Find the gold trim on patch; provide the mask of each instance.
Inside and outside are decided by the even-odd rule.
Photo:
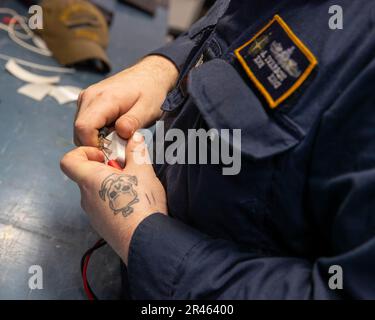
[[[286,23],[279,15],[275,15],[275,17],[263,28],[250,40],[237,49],[235,50],[235,54],[248,75],[258,88],[264,96],[272,109],[276,108],[280,104],[284,101],[296,91],[303,83],[306,80],[318,63],[317,59],[313,54],[302,42],[294,33],[289,27]],[[251,70],[248,65],[246,61],[242,56],[240,52],[244,48],[253,42],[271,26],[276,20],[280,25],[290,38],[296,45],[305,55],[310,62],[309,66],[302,75],[290,89],[279,98],[276,100],[274,100],[267,90],[257,78]]]

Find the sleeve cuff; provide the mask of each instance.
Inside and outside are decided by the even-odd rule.
[[[176,278],[181,264],[184,259],[194,247],[208,237],[172,218],[159,213],[156,213],[146,218],[137,228],[132,238],[129,251],[128,273],[130,286],[131,295],[133,299],[165,299],[172,298]]]
[[[182,72],[184,66],[196,45],[194,41],[187,35],[183,35],[178,38],[172,42],[162,47],[151,52],[149,55],[159,55],[164,57],[172,61],[176,66],[180,73]]]

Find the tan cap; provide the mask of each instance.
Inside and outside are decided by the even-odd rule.
[[[43,11],[44,28],[40,32],[40,34],[53,54],[57,61],[63,65],[71,65],[91,60],[100,60],[104,65],[108,72],[110,68],[110,63],[107,55],[105,51],[108,46],[109,40],[109,32],[107,23],[101,12],[92,4],[85,0],[44,0],[41,4]]]

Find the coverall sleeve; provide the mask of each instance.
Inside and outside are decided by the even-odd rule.
[[[205,32],[214,27],[226,11],[228,4],[228,0],[217,0],[206,15],[196,22],[188,31],[184,33],[175,40],[162,47],[151,52],[150,55],[160,55],[172,61],[181,73],[188,62],[195,56],[196,52],[200,47],[202,39],[204,39],[206,34]]]
[[[191,39],[187,33],[184,33],[175,40],[162,47],[153,51],[148,55],[159,55],[164,57],[168,59],[173,62],[179,71],[180,72],[182,71],[183,67],[186,63],[191,55],[193,55],[194,50],[197,45],[194,40]]]
[[[138,299],[339,299],[344,298],[365,299],[375,299],[375,117],[375,100],[372,87],[375,82],[375,60],[349,84],[349,85],[323,116],[315,138],[308,184],[307,208],[317,231],[316,241],[324,254],[312,261],[298,257],[263,257],[251,252],[251,248],[246,250],[228,241],[211,238],[172,218],[159,214],[154,214],[142,222],[137,229],[131,242],[129,260],[129,278],[132,297]],[[329,286],[330,266],[341,266],[343,273],[343,290],[332,290]]]

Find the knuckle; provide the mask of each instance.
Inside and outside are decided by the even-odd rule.
[[[123,129],[128,129],[132,135],[137,129],[138,129],[141,127],[141,123],[137,116],[131,115],[125,115],[116,121],[116,127],[120,128],[121,127],[125,128]]]
[[[72,154],[68,153],[64,155],[60,161],[60,167],[64,172],[67,169],[69,161],[71,155]]]
[[[60,160],[60,168],[64,171],[66,165],[66,161],[65,156]]]
[[[81,155],[82,153],[82,155],[86,153],[87,147],[81,146],[78,147],[70,153],[71,155],[75,154],[77,157],[77,155]]]
[[[80,107],[88,98],[88,91],[89,93],[88,89],[85,89],[81,91],[79,95],[78,102],[78,106]]]
[[[80,108],[84,100],[85,92],[85,90],[82,90],[79,94],[77,102],[77,107]]]
[[[74,127],[77,132],[81,132],[85,131],[87,127],[86,122],[79,118],[74,122]]]
[[[140,121],[137,116],[133,115],[127,115],[126,118],[137,128],[141,127],[140,126]]]
[[[103,103],[112,103],[118,100],[117,99],[116,95],[113,92],[109,91],[102,91],[96,95],[96,99],[99,100]]]
[[[86,94],[87,90],[86,92],[87,89],[84,89],[80,92],[78,100],[79,102],[79,104],[81,104],[86,96],[87,92]]]
[[[88,98],[92,95],[95,90],[95,86],[93,85],[92,85],[88,87],[82,91],[82,98],[84,99]]]
[[[79,99],[81,105],[84,101],[85,101],[90,99],[95,96],[96,90],[96,86],[94,85],[92,85],[87,88],[81,91],[80,96],[79,94]]]
[[[122,133],[120,134],[124,134],[127,136],[124,138],[128,138],[131,134],[133,129],[128,126],[124,120],[125,119],[120,119],[115,122],[115,129],[116,131]]]

